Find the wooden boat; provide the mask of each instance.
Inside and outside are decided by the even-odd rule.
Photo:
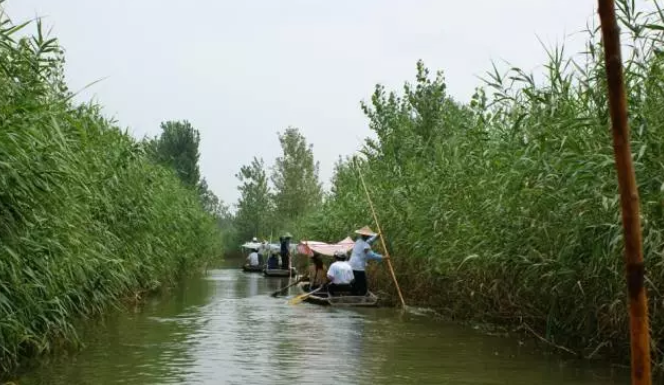
[[[369,291],[366,296],[354,296],[350,295],[336,296],[330,296],[328,292],[320,291],[305,298],[304,301],[314,304],[326,306],[349,307],[372,307],[377,306],[379,298],[373,293]],[[301,294],[309,293],[309,283],[303,282],[297,286]]]
[[[263,272],[264,276],[269,277],[295,277],[297,274],[297,270],[294,268],[289,269],[264,269]]]
[[[262,272],[264,268],[262,265],[255,266],[251,266],[246,264],[242,266],[242,270],[245,272],[258,273]]]

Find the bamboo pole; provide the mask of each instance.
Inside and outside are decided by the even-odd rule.
[[[367,187],[364,181],[359,165],[356,164],[360,178],[362,184],[368,200],[381,241],[385,254],[388,258],[386,260],[392,277],[396,287],[403,308],[407,307],[406,306],[405,302],[393,268],[391,262],[391,258],[390,256],[384,240],[384,236],[380,227],[379,223],[372,201]]]
[[[651,368],[649,326],[647,298],[644,283],[644,268],[639,208],[639,199],[630,146],[626,96],[623,76],[619,29],[616,19],[614,0],[598,0],[598,9],[604,46],[610,113],[612,125],[614,152],[619,186],[625,247],[626,274],[629,298],[631,354],[631,373],[632,385],[651,385]]]

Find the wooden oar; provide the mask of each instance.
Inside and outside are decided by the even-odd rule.
[[[378,219],[367,187],[364,181],[359,165],[356,163],[361,182],[365,191],[374,219],[385,254],[387,258],[386,259],[391,275],[393,279],[403,308],[407,307],[406,306],[405,302],[393,268],[391,263],[391,259],[387,248],[385,243],[384,236],[380,227]]]
[[[644,285],[644,269],[641,228],[639,212],[639,198],[630,145],[626,93],[624,84],[620,42],[620,33],[615,14],[615,4],[613,0],[599,0],[598,9],[601,25],[604,49],[610,114],[612,124],[615,165],[617,173],[621,205],[625,252],[624,256],[629,299],[629,308],[631,339],[631,377],[632,385],[651,385],[651,364],[648,307],[646,292]]]
[[[276,291],[271,294],[272,297],[275,297],[280,293],[297,284],[301,282],[303,278],[300,278],[293,283],[283,288]]]
[[[301,303],[303,300],[314,294],[319,291],[323,288],[322,284],[320,287],[312,291],[297,296],[288,301],[289,304],[294,305]]]

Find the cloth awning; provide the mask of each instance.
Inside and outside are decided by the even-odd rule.
[[[314,252],[327,256],[334,256],[334,253],[339,250],[348,253],[353,247],[355,242],[349,237],[346,237],[345,239],[335,244],[329,244],[324,242],[316,241],[302,241],[297,245],[297,249],[298,253],[310,256],[313,256]]]
[[[248,242],[240,246],[245,249],[258,249],[259,253],[264,255],[276,252],[280,252],[281,249],[280,244],[269,243]],[[296,251],[296,245],[292,244],[290,244],[291,253],[293,253]]]
[[[263,244],[262,243],[254,242],[248,242],[244,244],[240,247],[247,249],[259,249],[261,248]]]

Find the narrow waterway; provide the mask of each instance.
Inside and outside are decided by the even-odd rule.
[[[139,308],[110,313],[101,324],[96,323],[83,331],[86,348],[80,352],[51,359],[18,380],[17,384],[88,384],[92,385],[121,384],[342,384],[567,384],[629,384],[625,371],[616,371],[595,363],[562,360],[558,357],[535,352],[512,339],[488,336],[469,328],[437,321],[428,316],[405,314],[393,309],[351,309],[325,308],[310,304],[288,305],[285,298],[272,298],[268,294],[288,284],[288,280],[242,272],[229,262],[227,268],[209,270],[204,276],[188,279],[168,294],[152,299]]]

